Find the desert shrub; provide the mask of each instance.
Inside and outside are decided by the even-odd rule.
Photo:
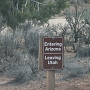
[[[38,57],[38,53],[39,41],[39,35],[36,33],[30,32],[28,33],[27,34],[27,38],[25,38],[25,45],[27,50],[29,54],[33,56]]]
[[[90,73],[90,67],[89,65],[87,73]]]
[[[80,47],[77,51],[76,57],[86,57],[90,56],[90,47]]]
[[[0,14],[0,30],[1,28],[4,24],[3,22],[3,18]]]
[[[33,57],[28,57],[27,54],[22,54],[22,52],[18,51],[16,51],[12,54],[15,55],[11,58],[8,58],[8,60],[3,62],[2,67],[3,65],[5,70],[4,73],[6,76],[14,78],[16,83],[23,83],[27,81],[30,81],[32,78],[37,76],[38,68],[38,64],[36,63],[38,63],[36,59]]]
[[[32,79],[32,78],[37,76],[38,70],[38,62],[37,58],[38,54],[38,49],[39,37],[38,33],[34,32],[32,32],[30,31],[37,30],[36,26],[35,28],[30,27],[29,29],[21,28],[17,28],[16,31],[10,32],[12,31],[9,31],[6,33],[2,35],[0,35],[1,36],[0,40],[2,43],[1,42],[1,46],[0,50],[1,48],[0,54],[2,54],[2,56],[0,56],[1,60],[0,58],[1,62],[0,67],[0,71],[4,71],[3,72],[6,76],[11,77],[15,79],[15,82],[22,83],[26,81],[28,81]],[[25,29],[26,30],[26,34],[25,31]]]
[[[1,45],[1,49],[0,54],[2,54],[2,58],[6,58],[8,56],[12,56],[13,44],[13,36],[11,32],[7,31],[6,33],[8,33],[4,35],[0,35],[1,39],[0,37]]]
[[[26,56],[25,58],[25,55],[17,52],[18,51],[14,52],[17,54],[15,55],[11,58],[8,58],[8,60],[3,62],[1,66],[3,72],[7,77],[11,77],[14,78],[15,83],[24,83],[31,80],[33,77],[37,77],[38,69],[38,63],[36,59],[37,58],[32,57],[28,57],[28,60]]]
[[[77,52],[80,47],[80,43],[73,43],[73,46],[74,52]]]
[[[90,74],[90,61],[89,63],[90,59],[90,58],[86,58],[88,59],[87,62],[87,74]]]
[[[81,60],[81,58],[77,58],[73,57],[71,59],[68,55],[68,53],[65,53],[64,58],[64,70],[61,72],[64,73],[63,78],[64,79],[73,78],[77,77],[81,77],[85,75],[87,73],[89,69],[88,70],[89,67],[90,66],[86,64],[84,59],[84,61]]]
[[[67,65],[69,66],[65,67],[67,68],[69,72],[69,76],[67,77],[72,78],[81,76],[86,73],[86,70],[84,70],[84,67],[79,65],[80,64],[75,63],[71,63]]]
[[[63,37],[68,33],[68,29],[69,29],[67,24],[66,23],[63,27],[59,22],[59,24],[50,26],[49,24],[44,28],[45,30],[44,31],[44,35],[53,36],[63,36]],[[43,33],[43,32],[42,31],[42,33]]]

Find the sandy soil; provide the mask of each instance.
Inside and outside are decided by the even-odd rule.
[[[90,90],[90,75],[87,75],[83,77],[74,78],[72,79],[64,80],[62,79],[62,75],[61,75],[58,73],[56,73],[55,76],[55,90]],[[0,90],[46,90],[46,78],[42,80],[35,80],[37,81],[33,80],[29,82],[30,83],[17,85],[10,83],[8,83],[11,79],[6,78],[5,76],[1,76],[0,79]]]

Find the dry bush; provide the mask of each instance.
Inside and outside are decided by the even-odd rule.
[[[27,33],[27,38],[25,38],[25,46],[29,54],[37,58],[38,57],[38,53],[39,41],[39,35],[36,33],[31,32]]]
[[[14,80],[16,84],[17,83],[24,83],[31,80],[32,78],[37,76],[38,70],[38,64],[36,63],[38,63],[36,59],[33,57],[28,57],[20,52],[21,51],[18,51],[14,52],[15,55],[7,61],[5,62],[3,63],[5,63],[5,67],[6,71],[4,73],[6,76],[11,77],[16,79]]]
[[[12,77],[16,80],[14,81],[18,83],[23,83],[23,82],[31,80],[32,78],[37,76],[38,70],[38,59],[37,61],[38,49],[39,37],[37,33],[35,32],[30,32],[28,31],[33,31],[34,28],[35,30],[34,26],[33,28],[28,29],[26,34],[25,36],[24,28],[18,28],[16,31],[12,32],[8,32],[4,34],[6,35],[0,35],[1,46],[0,49],[1,49],[0,54],[3,56],[0,56],[0,62],[1,60],[0,67],[0,71],[1,71],[7,76]]]
[[[90,56],[90,47],[80,47],[77,51],[76,57],[81,57],[81,58]]]
[[[62,72],[63,74],[64,72],[63,79],[75,78],[76,77],[81,77],[89,73],[90,69],[90,64],[88,61],[89,60],[81,60],[81,58],[74,58],[76,57],[71,58],[68,56],[68,52],[67,55],[65,52],[64,61],[64,68]],[[89,63],[85,63],[87,62],[88,62]]]
[[[74,62],[75,63],[69,63],[67,67],[66,67],[69,72],[69,74],[68,78],[72,78],[81,76],[86,73],[86,70],[84,70],[84,66],[80,66],[79,64]]]

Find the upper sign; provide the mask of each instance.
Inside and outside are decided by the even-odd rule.
[[[43,37],[43,69],[51,70],[54,69],[52,70],[61,69],[63,66],[63,38],[61,37]]]

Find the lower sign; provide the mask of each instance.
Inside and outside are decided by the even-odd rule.
[[[62,55],[60,54],[53,54],[55,55],[51,54],[44,54],[44,55],[43,68],[46,69],[61,69],[62,67]]]
[[[54,70],[63,68],[63,38],[61,37],[53,37],[55,38],[49,37],[43,37],[43,69],[50,70]],[[49,49],[50,50],[45,51],[45,47],[46,48],[50,48]],[[52,49],[50,49],[51,48],[54,48],[53,52]],[[58,50],[56,49],[61,48]]]

